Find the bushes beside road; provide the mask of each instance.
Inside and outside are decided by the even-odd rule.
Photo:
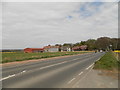
[[[0,63],[4,63],[17,61],[21,61],[35,59],[39,59],[52,57],[63,56],[68,55],[72,55],[84,53],[88,53],[88,51],[80,51],[82,52],[78,51],[80,52],[52,52],[38,53],[24,53],[20,52],[12,53],[2,53],[2,61]]]

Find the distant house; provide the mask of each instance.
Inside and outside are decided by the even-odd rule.
[[[76,46],[71,49],[74,51],[80,51],[80,49],[81,51],[80,46]]]
[[[87,45],[82,45],[80,46],[76,46],[71,49],[74,51],[81,51],[82,49],[82,51],[87,49]]]
[[[87,45],[83,45],[81,46],[80,47],[81,50],[86,50],[87,49]]]
[[[62,46],[61,49],[61,51],[72,51],[70,46]]]
[[[47,45],[49,46],[45,46],[44,49],[45,52],[58,52],[60,50],[59,46],[55,46]]]
[[[26,53],[31,53],[40,52],[44,52],[44,49],[42,48],[25,48],[24,51]]]

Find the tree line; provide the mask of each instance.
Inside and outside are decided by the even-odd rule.
[[[72,47],[84,45],[87,45],[89,47],[86,49],[91,50],[120,50],[120,38],[115,38],[103,37],[99,37],[101,38],[93,39],[89,39],[85,41],[78,42],[74,44],[64,43],[63,45],[59,44],[56,44],[57,47],[58,45],[61,46],[67,46]]]

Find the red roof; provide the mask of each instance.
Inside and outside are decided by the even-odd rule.
[[[45,50],[42,48],[25,48],[24,51],[26,53],[39,52],[43,52]]]
[[[80,49],[87,49],[87,45],[83,45],[81,46],[76,46],[72,48],[73,50]]]
[[[25,48],[24,51],[25,49],[36,50],[45,50],[42,48]]]

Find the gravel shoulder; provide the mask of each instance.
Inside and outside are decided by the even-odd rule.
[[[103,74],[105,73],[100,70],[97,70],[91,69],[91,71],[83,78],[79,80],[78,81],[74,86],[73,84],[73,88],[118,88],[118,78],[115,78],[116,76],[115,77],[107,75],[108,74]]]

